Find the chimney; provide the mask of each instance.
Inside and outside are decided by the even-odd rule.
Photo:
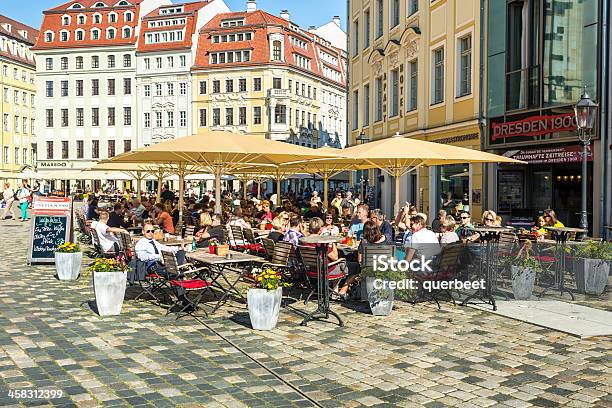
[[[289,14],[288,10],[281,10],[280,15],[281,18],[287,20],[289,20]]]
[[[340,16],[334,16],[332,21],[338,26],[340,27],[341,23]]]
[[[256,0],[248,0],[247,3],[247,12],[252,12],[256,11],[257,7],[256,2]]]

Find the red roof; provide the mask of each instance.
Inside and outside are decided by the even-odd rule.
[[[0,14],[0,33],[6,37],[15,39],[17,42],[24,43],[29,48],[34,44],[38,36],[38,30],[8,17]],[[19,55],[19,53],[13,53],[10,46],[7,46],[7,50],[5,51],[0,50],[0,56],[32,66],[36,65],[33,58],[28,58],[27,55]],[[6,25],[10,25],[10,31],[4,27]]]
[[[342,80],[339,84],[344,85],[346,81],[346,76],[342,67],[343,51],[332,46],[325,46],[316,41],[316,35],[298,28],[287,20],[272,15],[261,10],[251,12],[241,12],[217,14],[200,32],[195,62],[193,69],[225,69],[229,67],[250,66],[268,64],[289,66],[295,69],[310,73],[332,82],[337,82],[323,75],[323,66],[319,57],[319,49],[338,58],[338,65],[325,63],[340,72]],[[210,64],[210,52],[216,52],[252,49],[250,61],[219,64]],[[285,62],[272,61],[270,53],[269,35],[273,33],[283,33],[284,37]],[[212,37],[218,35],[252,32],[253,34],[252,40],[218,43],[213,43]],[[303,68],[296,64],[293,56],[294,52],[310,60],[310,69]],[[225,20],[234,20],[237,19],[244,19],[243,26],[222,27],[221,23]],[[298,38],[307,44],[307,49],[295,46],[291,42],[290,37]]]
[[[166,50],[191,48],[192,44],[192,38],[195,31],[198,18],[198,12],[210,2],[206,0],[191,3],[175,4],[159,7],[144,17],[141,27],[141,34],[138,43],[138,52],[152,52]],[[150,44],[145,44],[146,37],[147,33],[151,33],[163,31],[177,30],[185,28],[183,40],[181,41],[170,42]],[[149,22],[156,21],[172,20],[186,18],[186,25],[176,25],[157,27],[149,27]],[[183,13],[164,14],[160,14],[160,10],[166,8],[175,8],[178,6],[184,6]]]
[[[49,10],[45,11],[39,37],[34,48],[35,50],[46,49],[94,47],[111,46],[132,45],[136,43],[136,28],[139,17],[139,4],[144,0],[75,0]],[[111,27],[116,29],[115,39],[106,39],[106,30]],[[96,40],[92,39],[91,31],[94,27],[100,29],[100,37]],[[84,29],[84,40],[76,41],[76,29]],[[66,29],[69,33],[69,40],[64,42],[60,41],[60,33]],[[54,33],[53,41],[45,42],[45,34],[48,30]],[[124,39],[122,30],[126,27],[131,27],[131,36]],[[115,23],[110,23],[108,15],[116,12],[117,18]],[[125,21],[125,11],[131,11],[133,15],[131,21]],[[81,14],[86,16],[85,24],[78,24],[78,18]],[[63,25],[62,17],[66,15],[70,17],[69,25]],[[101,14],[101,22],[94,24],[94,14]],[[122,1],[127,1],[130,5],[114,7]],[[103,3],[111,7],[92,7],[98,3]],[[78,3],[83,8],[69,8]]]

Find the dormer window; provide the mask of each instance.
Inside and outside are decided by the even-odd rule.
[[[133,21],[133,13],[129,11],[124,13],[124,19],[126,22],[130,22]]]
[[[116,5],[119,6],[128,6],[130,5],[127,1],[123,0],[121,1]]]
[[[107,39],[114,39],[116,36],[116,29],[112,28],[108,28],[107,31]]]
[[[96,7],[107,7],[106,4],[105,4],[102,2],[98,2],[93,6]]]
[[[74,4],[69,8],[72,9],[81,9],[83,8],[82,5],[78,4],[80,3],[76,3]]]
[[[53,32],[49,31],[45,32],[45,42],[52,42],[53,40],[54,35]]]
[[[81,15],[78,16],[77,19],[78,24],[81,25],[85,24],[86,20],[86,16],[81,14]]]
[[[277,40],[273,42],[273,57],[272,59],[276,61],[280,61],[281,59],[281,50],[282,46],[280,41],[278,40]]]
[[[83,41],[85,36],[85,34],[84,30],[80,29],[79,29],[75,31],[76,40],[79,41]]]
[[[62,30],[60,33],[60,41],[65,42],[67,42],[69,38],[69,32],[65,30]]]
[[[131,28],[127,27],[123,28],[123,38],[126,39],[130,38],[131,36]]]
[[[109,12],[108,18],[110,23],[116,23],[117,21],[117,14],[113,12],[111,12],[110,14]]]
[[[22,31],[19,31],[19,33],[23,38],[27,39],[28,37],[28,32],[24,30],[20,30]]]
[[[230,27],[243,26],[244,24],[244,19],[241,19],[237,20],[225,20],[221,22],[221,27]]]
[[[65,26],[69,25],[70,23],[70,17],[68,16],[62,16],[62,25]]]
[[[94,13],[93,20],[94,24],[100,24],[102,19],[101,14],[97,13],[95,15]]]
[[[100,30],[98,29],[92,29],[91,32],[91,36],[92,40],[98,40],[100,37]]]

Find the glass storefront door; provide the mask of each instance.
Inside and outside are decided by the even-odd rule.
[[[457,165],[437,166],[437,185],[438,201],[436,205],[437,210],[442,209],[446,210],[448,214],[455,215],[469,205],[469,164],[459,164]]]

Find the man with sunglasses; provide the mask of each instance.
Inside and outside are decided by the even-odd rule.
[[[175,254],[178,266],[185,263],[185,253],[183,249],[177,246],[167,246],[160,243],[153,239],[154,231],[154,226],[147,222],[143,227],[143,237],[136,243],[135,248],[136,256],[138,260],[145,263],[147,272],[154,272],[165,277],[170,280],[179,278],[176,274],[170,274],[166,272],[162,263],[162,251],[170,252]],[[173,286],[173,290],[178,299],[183,302],[179,310],[192,310],[187,307],[191,304],[185,296],[185,290],[181,287],[177,287]]]
[[[469,239],[473,234],[474,236],[473,225],[471,222],[471,216],[469,212],[463,211],[460,215],[460,223],[459,227],[455,231],[460,239],[463,240]]]

